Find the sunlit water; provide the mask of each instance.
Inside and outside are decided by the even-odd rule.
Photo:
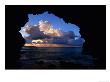
[[[21,50],[21,57],[19,61],[20,68],[27,69],[43,69],[41,68],[46,69],[52,68],[55,69],[64,69],[62,68],[67,69],[65,68],[70,69],[75,69],[73,68],[78,69],[89,68],[93,68],[94,66],[93,57],[89,54],[90,55],[86,55],[82,54],[82,49],[84,48],[80,47],[56,47],[58,48],[48,47],[49,48],[44,47],[40,48],[39,46],[39,48],[35,47],[23,47]]]

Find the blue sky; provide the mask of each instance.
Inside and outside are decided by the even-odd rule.
[[[62,19],[64,18],[60,18],[51,13],[48,13],[47,11],[41,14],[32,15],[34,14],[28,14],[28,19],[29,17],[27,24],[26,22],[25,26],[28,25],[33,25],[38,24],[38,23],[40,20],[49,21],[55,29],[59,29],[60,28],[62,30],[67,32],[68,31],[73,31],[74,32],[76,36],[81,36],[79,32],[80,28],[79,30],[79,27],[74,24],[68,23],[64,23],[66,22]]]

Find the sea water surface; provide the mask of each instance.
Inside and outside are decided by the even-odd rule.
[[[19,61],[18,60],[19,66],[22,69],[86,69],[93,68],[94,66],[93,58],[89,53],[88,55],[82,54],[82,52],[83,48],[81,47],[22,47],[21,51],[21,55],[20,53],[21,57]]]

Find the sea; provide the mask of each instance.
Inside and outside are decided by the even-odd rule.
[[[32,47],[24,46],[26,47],[22,47],[20,55],[21,55],[20,60],[18,62],[19,68],[22,69],[90,69],[94,68],[94,59],[91,54],[86,54],[86,55],[82,53],[83,49],[83,47]]]

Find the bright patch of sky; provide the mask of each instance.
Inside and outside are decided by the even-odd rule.
[[[53,28],[58,29],[60,29],[66,32],[69,31],[73,31],[74,32],[76,36],[81,36],[79,32],[80,31],[79,27],[74,24],[68,23],[67,23],[62,19],[64,18],[60,18],[51,13],[50,14],[47,12],[45,12],[41,14],[32,15],[34,14],[28,14],[28,19],[29,17],[27,24],[26,22],[25,26],[28,25],[38,25],[39,21],[41,20],[50,22],[52,24]],[[25,33],[24,34],[25,36]],[[27,36],[28,36],[28,35],[27,34]]]

